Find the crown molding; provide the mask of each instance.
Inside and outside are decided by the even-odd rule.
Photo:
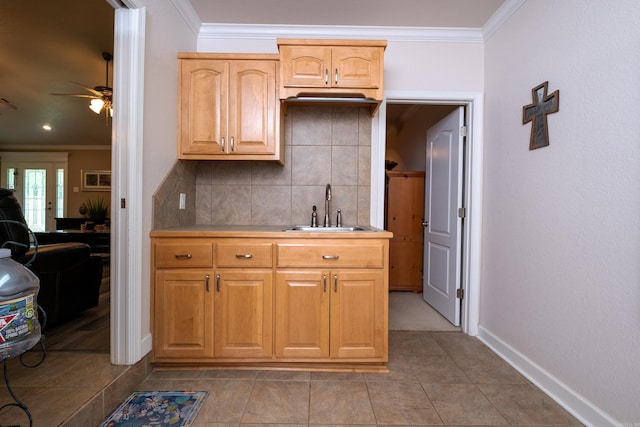
[[[409,42],[453,42],[482,43],[489,39],[527,0],[506,0],[481,28],[427,27],[362,26],[337,26],[279,25],[230,24],[220,23],[202,23],[190,2],[181,0],[170,0],[191,30],[198,38],[207,39],[254,39],[271,40],[279,37],[308,38],[383,39],[390,41]],[[134,0],[127,0],[134,3]]]
[[[202,25],[202,23],[199,17],[191,5],[190,1],[178,0],[171,0],[171,2],[182,17],[185,22],[191,30],[195,36],[198,36]]]
[[[202,39],[265,39],[272,40],[280,37],[299,38],[325,38],[348,39],[385,39],[389,41],[451,42],[473,42],[480,43],[484,42],[481,29],[471,28],[402,27],[380,26],[320,26],[298,25],[265,25],[205,23],[201,25],[198,37]]]
[[[486,41],[523,5],[527,0],[506,0],[489,19],[482,28],[483,39]]]

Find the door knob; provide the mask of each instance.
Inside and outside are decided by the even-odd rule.
[[[423,221],[422,224],[423,227],[428,227],[428,221]]]

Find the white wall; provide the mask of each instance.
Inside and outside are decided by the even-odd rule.
[[[479,43],[447,42],[419,42],[397,41],[391,40],[385,52],[385,91],[399,91],[403,90],[445,92],[481,92],[483,88],[483,66],[484,62],[483,53],[483,44]]]
[[[474,92],[481,91],[483,86],[483,44],[474,42],[451,42],[407,41],[393,38],[392,32],[387,38],[382,29],[373,34],[363,33],[361,38],[375,38],[388,40],[384,61],[384,90],[403,90],[445,92],[449,91],[466,92]],[[198,44],[198,52],[236,52],[259,53],[278,53],[276,38],[304,38],[304,35],[289,36],[284,32],[270,39],[266,37],[243,37],[233,38],[199,37]],[[358,38],[354,33],[340,34],[339,29],[325,27],[325,38]],[[312,38],[321,37],[323,30],[315,29]]]
[[[149,0],[135,0],[136,7],[146,7],[146,31],[144,77],[144,117],[143,140],[143,206],[142,233],[143,265],[150,266],[150,246],[149,233],[152,228],[152,196],[176,160],[177,132],[177,86],[178,82],[177,53],[183,51],[193,51],[196,47],[196,35],[190,30],[182,16],[176,9],[173,2],[161,2]],[[142,293],[142,337],[150,332],[150,283],[149,268],[143,268]]]
[[[505,347],[557,385],[568,387],[570,397],[588,414],[590,405],[621,423],[640,423],[640,180],[640,140],[637,131],[640,120],[640,3],[635,0],[592,0],[529,0],[485,43],[486,107],[484,158],[483,255],[480,317],[482,337]],[[550,91],[560,90],[560,112],[549,116],[550,147],[528,151],[530,124],[522,125],[522,106],[531,103],[531,89],[548,79]]]

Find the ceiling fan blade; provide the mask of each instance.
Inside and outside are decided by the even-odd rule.
[[[100,92],[94,89],[73,81],[70,81],[70,83],[72,83],[76,85],[97,96],[101,97],[103,94]]]
[[[50,93],[50,95],[63,96],[77,97],[84,98],[88,98],[95,99],[102,98],[102,95],[93,95],[75,94],[55,93]]]
[[[17,106],[11,103],[11,102],[4,98],[0,98],[0,108],[5,108],[10,109],[17,110]]]

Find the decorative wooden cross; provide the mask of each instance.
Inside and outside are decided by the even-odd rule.
[[[559,111],[559,90],[554,91],[551,95],[547,95],[548,87],[548,81],[532,89],[532,95],[533,103],[523,107],[523,125],[531,121],[532,123],[529,149],[531,150],[547,146],[549,145],[549,140],[547,119],[547,115],[554,113]]]

